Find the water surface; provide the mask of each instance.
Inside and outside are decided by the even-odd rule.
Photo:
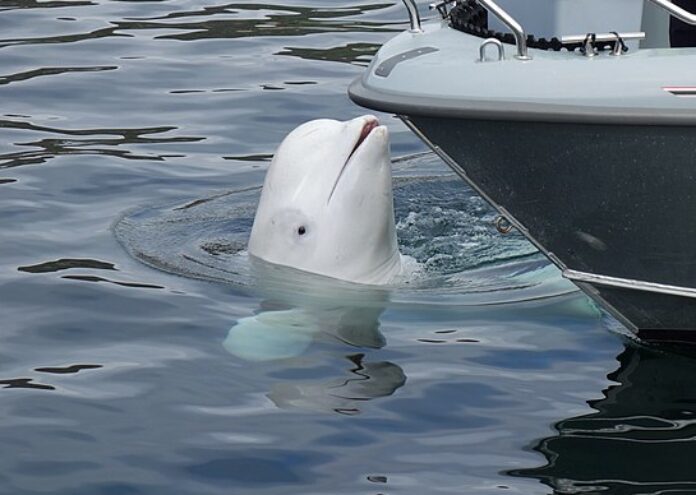
[[[393,291],[357,291],[340,286],[317,292],[307,279],[299,296],[251,283],[243,264],[231,279],[207,275],[180,262],[169,269],[161,264],[188,246],[196,256],[214,256],[216,246],[199,241],[237,233],[242,244],[253,212],[254,197],[276,145],[296,125],[319,116],[345,120],[365,113],[346,98],[346,86],[359,75],[381,43],[407,26],[401,2],[343,3],[301,0],[270,4],[198,1],[8,0],[0,3],[0,266],[0,413],[0,493],[21,494],[438,493],[690,493],[696,482],[693,467],[694,360],[632,345],[619,336],[616,323],[566,286],[520,238],[498,238],[491,225],[492,213],[470,192],[450,178],[440,206],[431,178],[449,173],[404,127],[388,115],[380,115],[392,132],[394,157],[411,157],[394,164],[402,194],[397,205],[403,248],[437,273],[425,286]],[[212,223],[213,230],[184,230],[188,244],[169,245],[171,230],[139,229],[133,237],[162,256],[147,264],[121,245],[111,226],[134,212],[149,212],[155,225],[174,206],[206,198],[224,198],[218,214],[243,206],[228,224]],[[235,252],[227,243],[218,267]],[[249,191],[242,201],[233,191]]]

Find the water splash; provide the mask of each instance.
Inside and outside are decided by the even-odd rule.
[[[404,274],[390,287],[392,303],[407,302],[465,305],[494,304],[549,297],[574,291],[575,287],[561,278],[558,272],[517,232],[501,236],[492,224],[496,214],[483,200],[453,175],[414,175],[408,170],[432,157],[417,156],[410,160],[401,160],[396,168],[405,173],[394,180],[395,210],[400,247],[406,261]],[[260,285],[280,291],[296,291],[298,276],[305,287],[311,287],[319,277],[282,267],[265,267],[259,276],[259,262],[252,263],[245,250],[260,192],[258,186],[218,193],[161,206],[137,208],[126,213],[114,226],[115,235],[132,256],[154,267],[181,275],[233,284],[251,290]],[[356,291],[362,291],[361,286],[336,282]]]

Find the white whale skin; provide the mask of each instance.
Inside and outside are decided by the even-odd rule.
[[[375,285],[387,284],[401,272],[401,258],[398,248],[394,216],[388,128],[379,124],[376,118],[368,115],[345,122],[325,119],[310,121],[293,130],[283,141],[277,150],[266,175],[248,246],[249,255],[264,261],[350,282]]]

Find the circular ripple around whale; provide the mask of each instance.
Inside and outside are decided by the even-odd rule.
[[[389,287],[391,303],[447,304],[466,305],[498,304],[550,297],[575,291],[575,287],[567,281],[516,231],[501,236],[494,227],[495,211],[454,175],[414,175],[403,160],[395,168],[398,175],[394,180],[394,195],[397,230],[401,252],[410,259],[405,275]],[[310,286],[321,277],[296,272],[288,276],[288,268],[265,266],[259,276],[258,263],[253,264],[245,252],[261,187],[254,187],[216,193],[201,198],[185,200],[172,204],[132,209],[113,226],[116,236],[127,251],[137,259],[153,267],[181,275],[232,284],[254,290],[263,276],[263,285],[278,291],[296,292],[298,285]],[[348,290],[358,293],[363,289],[358,285],[336,282]]]

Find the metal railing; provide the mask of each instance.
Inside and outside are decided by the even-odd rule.
[[[520,60],[531,60],[531,56],[529,56],[527,46],[527,35],[520,23],[515,19],[511,15],[492,0],[478,0],[479,3],[491,13],[493,14],[511,30],[515,38],[517,53],[514,57]]]
[[[515,39],[517,53],[514,57],[520,60],[531,60],[527,45],[527,34],[520,23],[493,0],[478,0],[478,3],[495,16],[510,29]],[[690,25],[696,25],[696,14],[690,12],[668,0],[649,0],[659,7],[665,10],[672,16]],[[423,33],[421,21],[417,5],[415,0],[402,0],[408,11],[410,23],[410,33]],[[605,37],[616,38],[618,48],[620,39],[641,39],[645,38],[645,33],[621,33],[620,37],[615,33],[601,34],[603,42]],[[437,8],[445,18],[447,4],[454,0],[446,0],[438,4],[432,4],[430,9]],[[581,41],[579,36],[565,36],[561,39],[564,44]],[[614,55],[619,53],[615,47]]]
[[[478,0],[481,5],[494,15],[510,29],[515,37],[517,53],[515,57],[520,60],[532,60],[528,53],[527,40],[527,36],[523,28],[518,21],[502,8],[493,0]],[[408,11],[410,23],[410,32],[415,33],[422,33],[421,20],[415,0],[402,0]],[[655,1],[663,1],[661,0],[652,0]]]
[[[621,55],[628,50],[625,41],[634,41],[646,39],[646,34],[643,32],[628,32],[624,33],[614,32],[610,33],[590,33],[579,35],[563,35],[560,39],[562,45],[574,45],[579,43],[583,44],[584,54],[590,57],[596,55],[595,43],[614,42],[614,45],[611,54],[615,56]]]
[[[663,9],[670,13],[671,15],[684,22],[691,25],[696,25],[696,15],[676,5],[668,0],[649,0]]]
[[[595,33],[595,41],[600,42],[607,42],[616,40],[618,34],[624,41],[638,40],[642,40],[646,38],[646,34],[643,32],[629,32],[625,33]],[[587,35],[588,34],[582,34],[580,35],[565,35],[560,38],[561,44],[569,44],[580,43],[584,41]]]
[[[417,5],[415,0],[402,0],[406,7],[408,11],[410,23],[410,32],[414,33],[418,33],[422,32],[421,21]]]

